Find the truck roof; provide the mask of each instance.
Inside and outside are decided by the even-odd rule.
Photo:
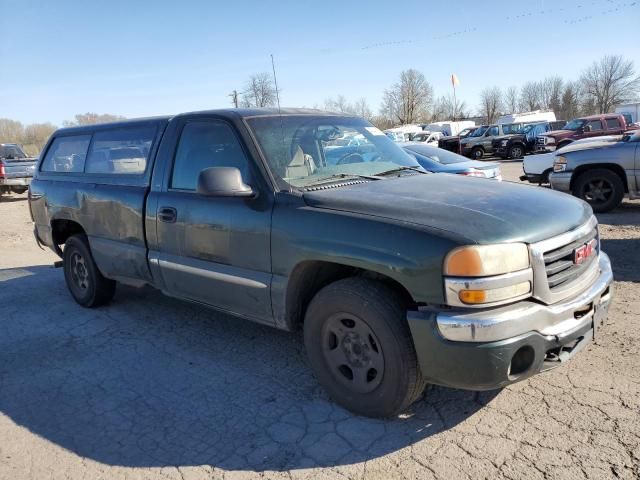
[[[315,109],[301,108],[284,108],[280,109],[274,108],[230,108],[226,109],[216,109],[181,113],[177,115],[170,115],[127,119],[113,122],[59,128],[56,133],[64,133],[90,131],[99,128],[125,126],[130,126],[137,123],[162,122],[167,122],[172,119],[177,117],[199,115],[219,115],[224,117],[243,118],[262,116],[293,115],[307,115],[338,116],[349,117],[356,116],[351,114],[336,112],[329,112]]]
[[[604,116],[614,116],[618,117],[622,115],[618,113],[609,113],[607,114],[598,114],[587,116],[578,117],[579,119],[590,120],[596,120],[601,118]]]

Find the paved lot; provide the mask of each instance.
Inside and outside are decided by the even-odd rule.
[[[603,246],[612,255],[616,277],[616,298],[601,337],[567,365],[500,391],[481,394],[431,387],[409,412],[394,420],[376,421],[358,418],[332,404],[310,374],[299,334],[289,334],[243,322],[164,297],[150,290],[119,288],[114,304],[97,310],[82,310],[67,294],[61,270],[49,267],[55,257],[38,249],[32,239],[25,196],[13,196],[0,202],[0,456],[0,479],[89,478],[93,479],[198,478],[419,479],[497,478],[522,479],[640,478],[640,202],[626,202],[617,212],[600,216]],[[520,174],[521,162],[503,163],[505,177],[515,179]]]

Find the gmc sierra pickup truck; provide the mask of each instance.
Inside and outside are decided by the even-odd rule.
[[[547,152],[554,151],[567,145],[576,140],[601,136],[616,135],[620,135],[629,130],[639,128],[635,125],[628,125],[625,115],[619,114],[599,114],[580,118],[572,120],[565,125],[562,129],[550,131],[538,136],[536,140],[536,150],[540,152]]]
[[[25,193],[28,189],[34,173],[37,159],[29,157],[22,149],[20,145],[8,143],[0,144],[0,197],[5,193],[13,192],[20,194]]]
[[[500,388],[566,362],[597,336],[612,297],[612,269],[607,255],[600,250],[597,222],[588,203],[562,193],[478,178],[429,173],[382,132],[361,118],[300,109],[233,109],[61,129],[54,133],[43,151],[29,195],[36,240],[59,254],[70,295],[83,307],[96,307],[112,300],[117,282],[133,286],[150,285],[172,296],[286,330],[302,328],[308,357],[319,382],[338,403],[359,414],[381,417],[398,414],[419,397],[427,382],[477,391]],[[327,154],[336,139],[360,134],[364,140],[327,163]]]

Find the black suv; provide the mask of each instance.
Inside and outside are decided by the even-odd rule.
[[[478,127],[465,128],[465,129],[461,131],[459,135],[441,137],[438,142],[438,147],[448,150],[455,153],[460,153],[460,139],[468,136],[474,132]]]
[[[551,122],[545,121],[525,124],[520,132],[495,138],[492,142],[492,146],[494,154],[504,159],[511,158],[521,158],[527,153],[535,151],[536,143],[536,137],[549,131],[560,129],[566,124],[566,121],[555,121]]]

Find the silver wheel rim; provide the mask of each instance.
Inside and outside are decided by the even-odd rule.
[[[71,256],[71,276],[75,286],[83,290],[87,290],[89,287],[89,276],[87,268],[85,262],[84,258],[79,253],[75,252]]]

